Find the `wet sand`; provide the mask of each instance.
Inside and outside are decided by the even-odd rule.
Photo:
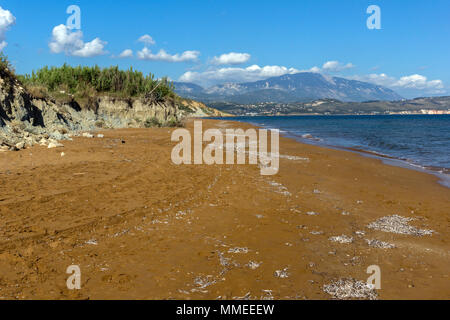
[[[0,299],[325,299],[334,298],[324,291],[324,286],[340,279],[351,278],[365,282],[369,275],[365,272],[369,265],[378,265],[381,270],[381,290],[377,290],[378,299],[450,299],[449,234],[450,190],[438,184],[436,176],[384,164],[380,161],[349,152],[302,144],[281,137],[280,173],[274,176],[261,176],[259,167],[251,165],[175,165],[170,161],[173,144],[170,140],[172,128],[104,131],[104,139],[77,138],[58,149],[36,147],[18,152],[0,153]],[[420,236],[385,232],[368,228],[369,224],[380,218],[395,215],[415,219],[408,224],[418,229],[433,230],[433,234]],[[66,268],[71,265],[80,265],[82,290],[68,290]],[[252,127],[246,124],[224,121],[204,120],[204,128]],[[366,239],[392,243],[396,248],[386,249],[369,246]],[[330,238],[343,235],[353,239],[351,243],[332,242]]]

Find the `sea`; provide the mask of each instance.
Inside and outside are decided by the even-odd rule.
[[[435,174],[441,178],[441,183],[450,188],[450,115],[344,115],[342,116],[273,116],[235,117],[231,120],[246,122],[269,129],[279,129],[281,134],[305,143],[353,151],[369,156],[381,158],[386,163],[410,168]]]

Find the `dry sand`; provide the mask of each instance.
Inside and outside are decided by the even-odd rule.
[[[280,173],[275,176],[261,176],[258,167],[250,165],[196,166],[174,166],[169,158],[174,143],[170,142],[170,128],[104,131],[104,139],[78,138],[57,149],[37,147],[13,153],[0,153],[0,299],[311,299],[352,298],[351,292],[361,290],[352,296],[385,299],[450,299],[449,234],[450,190],[439,185],[435,176],[387,165],[354,153],[301,144],[281,137]],[[69,291],[66,286],[66,268],[71,265],[79,265],[82,273],[82,290]],[[371,264],[381,267],[381,290],[373,292],[363,286],[367,278],[366,270]],[[204,127],[250,127],[232,122],[206,120]],[[432,230],[431,234],[418,232]]]

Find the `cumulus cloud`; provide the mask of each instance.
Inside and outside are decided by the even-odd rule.
[[[402,93],[406,96],[413,96],[431,94],[441,94],[446,93],[446,89],[442,80],[429,80],[426,76],[415,74],[398,78],[383,73],[379,74],[357,75],[348,78],[356,80],[368,82],[387,87]]]
[[[232,53],[223,54],[218,57],[216,56],[212,59],[211,63],[213,64],[220,65],[234,65],[246,63],[251,57],[251,55],[247,53],[240,53],[230,52]]]
[[[148,45],[155,45],[156,43],[152,37],[150,35],[146,34],[142,36],[137,40],[140,42],[144,43]]]
[[[318,73],[321,73],[322,72],[321,68],[320,68],[316,66],[315,66],[313,67],[312,67],[309,69],[300,70],[300,72]]]
[[[0,8],[0,51],[4,49],[7,45],[7,42],[5,41],[6,37],[6,31],[15,23],[16,19],[12,13],[8,10],[6,10],[1,7]]]
[[[356,75],[348,77],[349,79],[367,82],[370,82],[378,85],[390,87],[393,86],[396,81],[397,81],[396,78],[389,76],[384,73],[380,73],[382,74],[376,74],[360,75]]]
[[[328,72],[339,72],[350,69],[356,67],[351,63],[344,64],[338,61],[327,61],[329,62],[325,62],[322,67],[323,71]]]
[[[384,73],[379,74],[372,74],[360,76],[352,76],[351,78],[355,80],[365,81],[374,83],[380,85],[393,88],[409,89],[424,90],[439,90],[444,89],[444,85],[442,80],[430,80],[425,76],[417,74],[406,76],[401,77],[398,79],[394,77],[388,75]]]
[[[127,49],[123,51],[119,56],[119,58],[128,58],[133,57],[133,51],[131,49]]]
[[[86,57],[91,57],[105,54],[104,48],[107,43],[98,38],[96,38],[90,42],[85,43],[83,40],[83,35],[82,31],[72,31],[65,25],[62,24],[55,27],[52,32],[52,39],[50,43],[49,42],[49,47],[52,53],[59,53],[63,52],[67,55],[71,56]]]
[[[321,73],[325,75],[330,72],[337,72],[350,69],[356,67],[351,63],[344,64],[337,61],[329,61],[324,63],[321,68],[316,66],[308,69],[303,69],[289,68],[282,66],[262,66],[254,65],[247,67],[211,67],[204,71],[195,71],[191,70],[184,73],[178,80],[184,82],[190,82],[199,84],[205,87],[228,82],[251,82],[284,75],[305,72]],[[414,96],[430,94],[442,94],[447,92],[448,88],[446,88],[442,80],[430,80],[425,76],[418,74],[396,77],[390,76],[384,73],[371,73],[373,74],[346,76],[344,78],[372,83],[392,89],[406,96]],[[223,55],[217,58],[215,62],[217,64]],[[220,61],[226,62],[225,58]]]
[[[189,62],[196,61],[200,55],[200,51],[186,51],[180,54],[171,55],[162,49],[156,54],[152,53],[146,46],[145,48],[137,52],[138,59],[143,60],[155,61],[176,62]]]
[[[400,87],[404,88],[421,89],[443,89],[444,87],[442,80],[428,80],[427,77],[417,74],[413,74],[413,75],[401,77],[394,85]]]
[[[208,85],[227,82],[249,82],[266,79],[271,77],[280,76],[287,74],[293,74],[301,71],[294,68],[289,68],[282,66],[267,66],[261,67],[257,65],[253,65],[245,68],[230,67],[228,68],[213,69],[202,72],[197,72],[189,71],[185,73],[180,77],[179,81],[186,82],[193,82]]]

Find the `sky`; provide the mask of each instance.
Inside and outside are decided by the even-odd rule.
[[[388,87],[407,98],[437,95],[450,95],[450,0],[417,1],[413,0],[346,0],[342,1],[328,0],[257,0],[163,0],[126,0],[102,1],[48,0],[34,1],[0,0],[0,48],[8,57],[19,74],[29,73],[44,66],[59,66],[65,63],[72,65],[98,65],[104,67],[116,65],[124,69],[132,67],[145,73],[153,73],[157,77],[167,76],[174,81],[192,82],[206,87],[226,82],[248,82],[296,72],[318,72],[328,75],[370,82]],[[376,10],[367,10],[372,5],[378,6]]]

